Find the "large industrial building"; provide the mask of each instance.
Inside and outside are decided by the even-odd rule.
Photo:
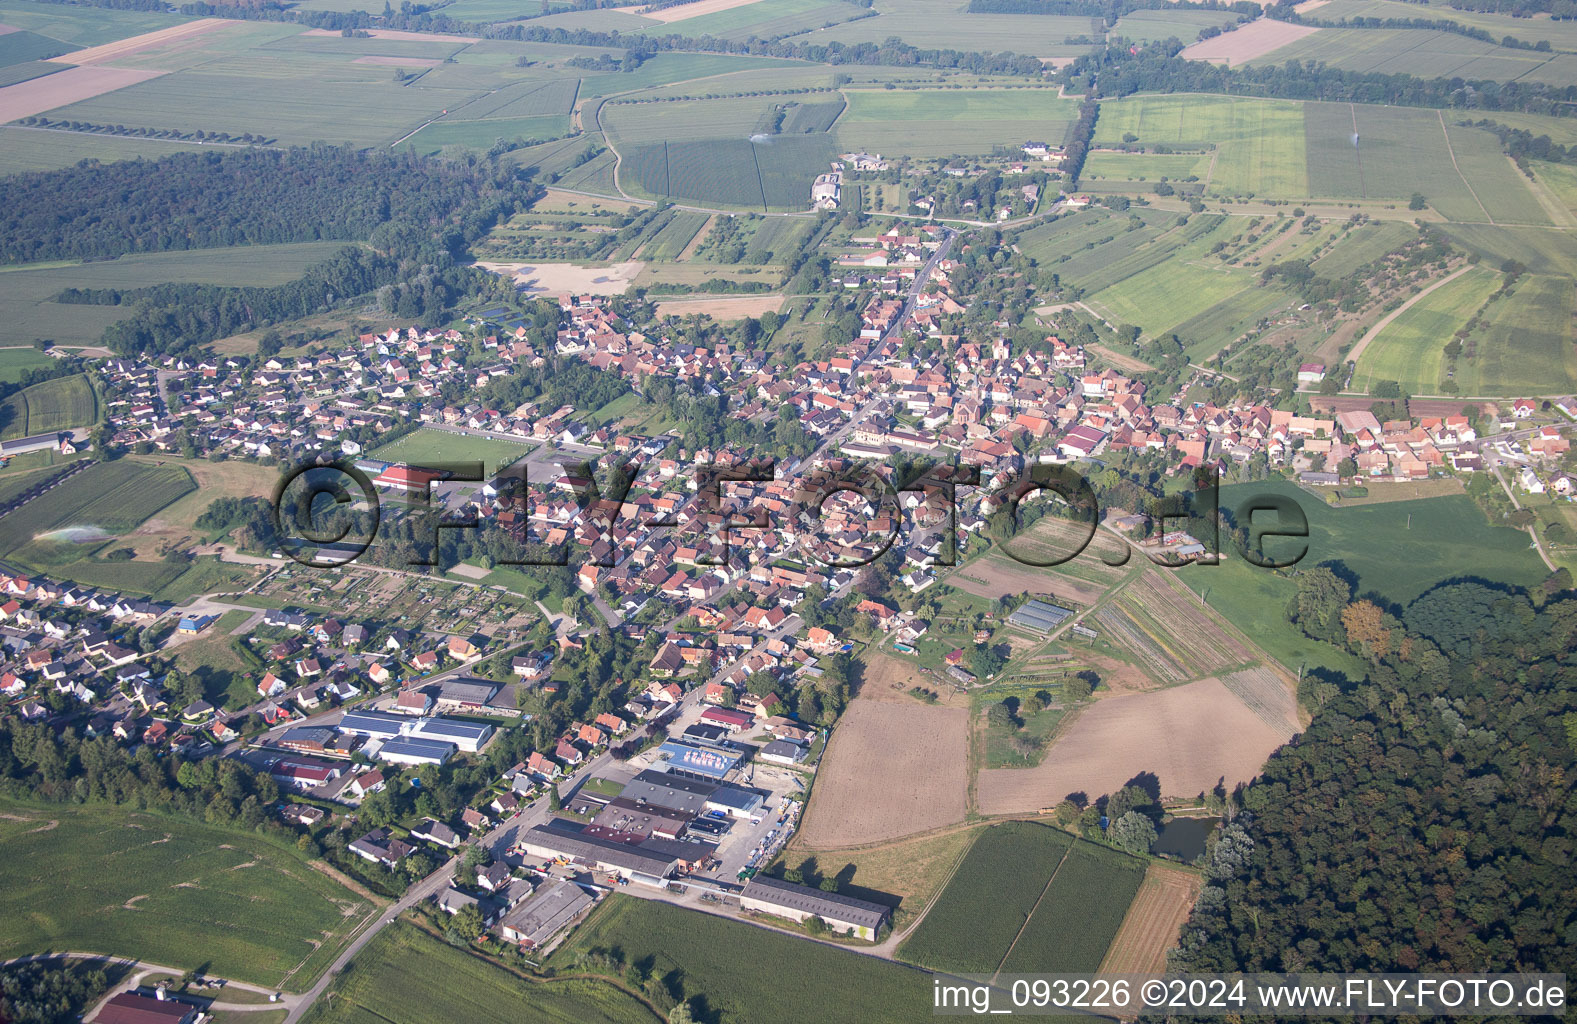
[[[369,753],[382,760],[404,764],[442,764],[457,751],[477,753],[485,746],[496,729],[493,725],[436,717],[412,717],[373,711],[353,711],[346,713],[335,727],[341,733],[365,737],[369,740]]]
[[[874,941],[877,931],[890,915],[890,908],[879,904],[759,875],[750,879],[740,896],[740,907],[800,922],[819,916],[834,932],[852,931],[856,936]]]

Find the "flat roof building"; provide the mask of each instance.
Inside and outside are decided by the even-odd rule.
[[[627,876],[636,871],[663,879],[673,875],[678,865],[678,859],[664,852],[655,852],[643,849],[642,845],[623,842],[586,835],[579,829],[539,825],[527,831],[520,839],[520,845],[528,854],[552,859],[561,857],[592,866],[597,870]]]
[[[398,736],[383,742],[375,755],[381,760],[402,764],[444,764],[456,751],[456,746],[452,743],[414,737]]]
[[[470,753],[478,752],[493,735],[495,727],[491,725],[438,718],[424,718],[406,724],[405,736],[410,738],[451,743],[461,750]]]
[[[374,711],[352,711],[345,713],[335,728],[344,733],[375,738],[390,738],[400,735],[409,722],[407,717]]]
[[[723,749],[697,746],[668,739],[660,745],[657,752],[658,760],[654,762],[654,769],[670,773],[685,773],[705,779],[720,781],[739,764],[742,755]]]
[[[819,916],[832,930],[839,932],[850,931],[862,938],[874,940],[877,931],[890,915],[890,908],[871,902],[759,875],[750,879],[740,895],[740,907],[800,922]]]
[[[640,803],[647,803],[666,808],[694,817],[702,813],[709,799],[720,788],[714,784],[670,774],[657,770],[641,771],[623,790],[619,796]]]
[[[181,1001],[144,996],[134,992],[123,992],[107,1001],[94,1019],[97,1024],[192,1024],[198,1017],[200,1012],[198,1007]]]

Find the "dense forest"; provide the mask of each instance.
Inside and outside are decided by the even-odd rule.
[[[488,200],[512,184],[498,179],[488,166],[420,159],[413,156],[317,145],[285,151],[237,150],[224,153],[176,153],[153,161],[85,162],[60,170],[24,173],[0,178],[0,262],[22,262],[57,259],[101,260],[131,253],[327,240],[369,240],[378,227],[394,222],[422,225],[448,222],[460,211]]]
[[[1577,599],[1547,587],[1532,595],[1471,581],[1446,582],[1400,610],[1358,598],[1338,566],[1302,571],[1290,615],[1309,635],[1344,645],[1369,666],[1366,680],[1306,676],[1302,698],[1314,715],[1306,733],[1271,759],[1262,777],[1240,795],[1244,812],[1213,846],[1205,889],[1184,932],[1178,966],[1197,971],[1561,971],[1577,951],[1577,888],[1571,886],[1577,799]]]
[[[1100,98],[1120,98],[1140,92],[1203,92],[1290,99],[1401,105],[1454,109],[1504,110],[1563,116],[1577,114],[1577,86],[1556,86],[1538,83],[1420,79],[1410,75],[1340,70],[1321,64],[1289,61],[1284,64],[1230,68],[1181,58],[1182,43],[1175,39],[1134,50],[1114,47],[1078,58],[1061,71],[1064,82],[1095,80]]]
[[[488,161],[454,162],[315,145],[286,152],[254,151],[174,155],[155,161],[131,161],[109,165],[87,162],[63,170],[25,174],[0,180],[0,260],[105,259],[131,253],[333,239],[362,242],[309,269],[300,279],[280,286],[246,288],[174,283],[135,289],[66,289],[56,297],[62,303],[132,306],[130,316],[106,329],[103,343],[118,353],[172,353],[252,328],[306,316],[358,296],[374,294],[387,314],[433,321],[462,295],[512,294],[502,278],[461,265],[471,243],[530,202],[541,189],[527,178]]]

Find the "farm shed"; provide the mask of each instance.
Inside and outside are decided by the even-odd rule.
[[[740,896],[741,909],[753,910],[801,922],[813,917],[820,917],[834,931],[852,930],[861,938],[874,939],[877,930],[888,918],[891,909],[882,905],[783,881],[778,879],[756,876],[749,881]]]

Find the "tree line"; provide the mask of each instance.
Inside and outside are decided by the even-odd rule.
[[[1285,99],[1401,105],[1433,108],[1499,110],[1565,116],[1577,113],[1577,85],[1558,86],[1542,83],[1421,79],[1411,75],[1343,70],[1312,62],[1289,61],[1284,64],[1229,68],[1179,57],[1183,44],[1175,38],[1136,50],[1113,47],[1079,57],[1059,74],[1064,82],[1096,80],[1099,98],[1120,98],[1140,92],[1198,92]]]

